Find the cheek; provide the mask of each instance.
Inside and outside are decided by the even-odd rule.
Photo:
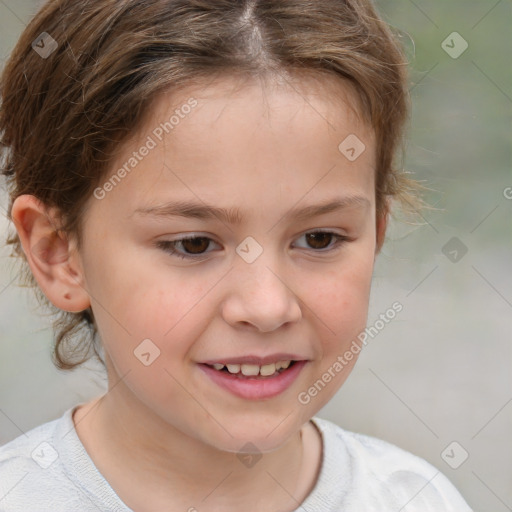
[[[148,348],[144,353],[150,352],[151,360],[157,354],[154,366],[164,367],[175,373],[186,360],[190,349],[211,321],[212,309],[208,292],[214,285],[218,277],[209,275],[199,276],[194,270],[162,265],[157,267],[154,262],[142,262],[136,257],[125,257],[119,261],[113,261],[106,258],[97,258],[98,265],[90,282],[94,312],[103,343],[119,375],[133,369],[140,370],[141,363],[135,355],[143,350],[138,348],[144,342]],[[164,380],[169,379],[169,375],[163,375]]]
[[[135,248],[129,244],[123,245],[121,241],[115,243],[106,243],[93,254],[86,262],[87,288],[91,297],[95,314],[107,327],[114,322],[115,329],[130,333],[132,337],[143,339],[151,335],[161,337],[167,332],[197,304],[204,293],[208,283],[196,276],[193,270],[167,265],[162,261],[161,257],[155,258],[155,253],[147,248]]]
[[[340,263],[338,268],[322,274],[317,274],[310,282],[309,291],[304,296],[305,302],[315,318],[314,322],[318,327],[318,335],[321,341],[324,354],[336,352],[351,344],[360,332],[364,330],[367,320],[370,290],[373,267],[373,256],[362,254],[356,255],[352,258]]]

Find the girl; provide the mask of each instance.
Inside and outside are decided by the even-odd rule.
[[[15,439],[0,449],[0,510],[10,511],[299,511],[470,511],[450,481],[428,463],[388,443],[344,430],[314,415],[332,398],[351,372],[363,344],[373,265],[384,238],[392,198],[410,201],[414,186],[393,165],[407,113],[405,60],[392,34],[368,0],[219,0],[211,3],[203,0],[50,0],[26,28],[2,74],[0,124],[10,199],[9,212],[17,230],[9,240],[24,266],[24,274],[56,312],[54,361],[60,369],[72,369],[94,355],[104,363],[109,381],[108,392]]]

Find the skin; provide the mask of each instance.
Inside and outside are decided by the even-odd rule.
[[[119,149],[111,168],[114,173],[146,140],[154,129],[192,96],[199,102],[149,154],[101,200],[91,197],[83,220],[84,236],[80,252],[73,237],[53,234],[59,215],[32,196],[19,196],[13,206],[12,215],[32,270],[43,292],[58,308],[78,312],[91,305],[105,350],[110,390],[105,395],[74,410],[76,431],[95,465],[126,504],[137,511],[174,510],[222,511],[295,510],[313,489],[321,467],[322,443],[320,434],[309,420],[335,395],[356,362],[356,356],[306,405],[297,400],[299,393],[308,389],[349,347],[366,325],[373,263],[384,238],[387,216],[375,217],[375,144],[373,131],[357,116],[357,98],[346,82],[303,78],[292,83],[252,81],[240,86],[234,78],[224,78],[209,85],[161,95],[140,131]],[[309,361],[292,385],[284,393],[266,400],[244,400],[215,385],[199,368],[198,362],[250,354],[264,355],[289,351]],[[245,219],[239,224],[180,217],[153,217],[136,213],[136,209],[159,205],[172,200],[188,200],[228,208],[239,208]],[[361,196],[367,202],[299,221],[286,215],[291,209],[349,195]],[[157,241],[172,240],[191,234],[212,239],[199,247],[204,253],[196,260],[181,259],[155,245]],[[351,163],[337,148],[349,134],[356,134],[367,148]],[[234,250],[249,235],[263,247],[263,253],[249,265]],[[133,355],[138,344],[149,337],[161,353],[148,367]],[[264,456],[248,469],[236,455],[248,441]],[[335,236],[315,244],[304,234],[323,229],[349,238],[337,247]],[[185,254],[195,248],[178,244],[175,248]]]

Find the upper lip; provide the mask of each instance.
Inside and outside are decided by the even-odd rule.
[[[201,363],[206,365],[221,364],[252,364],[261,366],[272,363],[275,363],[279,361],[302,361],[307,359],[296,354],[282,353],[277,353],[265,356],[247,355],[235,357],[220,358],[204,361]]]

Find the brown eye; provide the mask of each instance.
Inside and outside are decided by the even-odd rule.
[[[192,236],[172,241],[163,240],[156,242],[156,246],[168,253],[181,259],[200,260],[202,255],[208,255],[210,251],[207,250],[211,244],[217,243],[209,237]],[[334,232],[326,231],[315,231],[304,234],[299,238],[305,238],[307,246],[302,249],[309,249],[321,254],[326,253],[332,253],[340,248],[345,243],[349,241],[348,237]]]
[[[302,235],[298,240],[304,240],[297,246],[303,249],[308,249],[319,254],[327,253],[330,254],[339,249],[343,246],[343,244],[349,241],[349,237],[330,231],[313,231]]]
[[[312,248],[317,249],[324,249],[329,246],[329,244],[333,237],[334,233],[324,232],[312,232],[314,233],[309,233],[305,235],[308,243]]]
[[[197,237],[195,238],[185,239],[181,240],[182,247],[184,248],[187,253],[192,254],[201,254],[209,247],[210,239],[203,237]]]
[[[197,259],[204,254],[207,254],[212,251],[206,251],[210,244],[211,243],[216,243],[211,239],[207,237],[190,237],[172,241],[161,240],[157,242],[156,246],[169,253],[182,259]]]

